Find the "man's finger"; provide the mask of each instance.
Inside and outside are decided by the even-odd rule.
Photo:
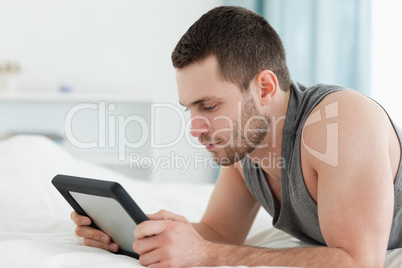
[[[164,230],[166,226],[166,222],[164,221],[144,221],[137,226],[134,231],[134,235],[136,239],[142,239],[148,236],[151,236],[161,234]]]
[[[77,228],[76,226],[75,232],[78,236],[82,237],[87,238],[109,244],[111,241],[110,237],[106,234],[99,230],[88,226],[78,226]]]
[[[113,243],[105,243],[95,240],[88,238],[84,238],[84,245],[86,246],[98,248],[103,249],[114,252],[117,252],[119,248],[119,247],[117,244]]]
[[[90,225],[91,223],[91,219],[89,217],[83,216],[74,211],[71,214],[71,218],[73,221],[77,226],[84,225]]]
[[[156,250],[157,248],[161,246],[161,236],[159,235],[157,236],[153,236],[142,238],[144,239],[135,240],[133,244],[133,250],[139,254],[140,255],[145,254],[152,251]]]
[[[156,250],[150,252],[140,255],[140,256],[139,260],[141,265],[149,267],[160,267],[160,261],[161,255],[160,251]]]
[[[186,218],[180,215],[175,214],[171,212],[165,210],[161,210],[154,214],[149,214],[147,215],[150,220],[167,220],[183,222],[187,222]]]

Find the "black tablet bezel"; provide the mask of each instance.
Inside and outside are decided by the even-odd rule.
[[[117,201],[137,225],[142,222],[149,219],[138,206],[135,202],[119,183],[112,181],[108,181],[65,175],[59,174],[52,179],[52,183],[77,213],[81,215],[88,216],[87,214],[70,194],[69,191],[92,195],[112,198]],[[120,249],[117,253],[133,257],[139,260],[139,254],[121,249]],[[99,230],[101,229],[92,222],[91,226]]]

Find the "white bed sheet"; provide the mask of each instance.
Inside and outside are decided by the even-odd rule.
[[[130,179],[98,166],[74,159],[57,145],[45,138],[37,136],[18,136],[1,142],[0,144],[0,267],[130,267],[141,266],[137,260],[126,256],[113,254],[104,250],[87,247],[83,245],[82,240],[74,234],[74,225],[69,217],[72,210],[50,182],[56,174],[63,174],[117,181],[123,186],[146,213],[153,213],[159,210],[164,209],[183,215],[191,221],[199,221],[206,207],[213,185],[207,184],[158,184]],[[305,246],[303,243],[272,227],[270,216],[261,209],[247,239],[247,244],[251,245],[278,248]],[[397,267],[402,267],[402,251],[398,249],[387,252],[386,267],[390,268]]]

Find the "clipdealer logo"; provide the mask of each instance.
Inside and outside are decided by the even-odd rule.
[[[223,115],[214,117],[211,121],[207,117],[201,116],[197,116],[190,118],[186,118],[183,110],[174,105],[166,103],[154,103],[150,105],[150,119],[137,114],[129,114],[123,115],[116,112],[117,107],[114,103],[107,104],[104,100],[97,103],[81,103],[74,106],[67,112],[64,124],[65,135],[70,144],[78,148],[84,149],[103,148],[118,148],[118,160],[123,161],[127,159],[127,149],[138,149],[144,146],[149,146],[154,149],[160,149],[171,148],[179,143],[183,138],[192,148],[201,149],[205,149],[204,145],[197,143],[191,135],[191,126],[194,120],[202,120],[210,127],[213,122],[222,126],[211,134],[211,140],[215,140],[219,134],[226,138],[225,143],[218,145],[223,148],[227,146],[234,147],[238,147],[242,146],[243,138],[245,143],[253,148],[259,148],[269,146],[265,145],[254,144],[250,138],[256,133],[271,131],[275,134],[276,125],[285,119],[285,116],[268,118],[258,115],[251,116],[250,118],[243,118],[242,103],[238,102],[237,120]],[[179,121],[178,127],[179,133],[170,141],[162,143],[157,142],[157,130],[162,120],[167,120],[162,117],[157,117],[163,113],[171,114],[173,111]],[[77,126],[73,124],[74,119],[85,115],[86,113],[90,113],[92,119],[95,115],[97,123],[96,135],[91,137],[89,141],[87,136],[85,136],[87,140],[81,136],[73,134],[77,131]],[[136,124],[136,134],[137,140],[133,141],[133,137],[128,137],[126,130]],[[275,148],[277,140],[274,134],[271,145]],[[254,122],[260,122],[260,128],[253,128]],[[268,123],[271,118],[272,124]]]

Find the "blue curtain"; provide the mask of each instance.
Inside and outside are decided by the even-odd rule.
[[[242,6],[255,11],[266,18],[279,34],[285,47],[287,54],[288,64],[292,78],[306,85],[320,83],[336,84],[348,87],[369,95],[371,90],[371,17],[372,0],[250,0],[246,1],[236,0],[226,0],[224,4]]]

